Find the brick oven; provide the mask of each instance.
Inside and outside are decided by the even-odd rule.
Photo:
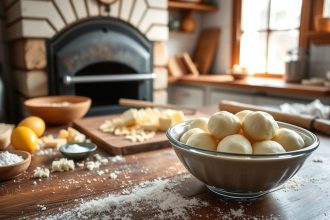
[[[165,42],[168,38],[168,21],[167,0],[114,0],[110,1],[98,0],[47,0],[43,1],[33,0],[6,0],[2,3],[6,13],[6,22],[5,37],[9,44],[10,65],[13,87],[19,100],[18,107],[22,107],[22,103],[25,99],[39,96],[69,94],[84,95],[91,97],[93,101],[92,112],[101,113],[117,110],[116,101],[121,97],[166,102],[167,98],[166,88],[167,72],[165,67],[167,63]],[[24,114],[24,110],[14,114]]]

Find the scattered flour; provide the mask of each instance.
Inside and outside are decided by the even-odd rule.
[[[119,155],[113,157],[109,157],[109,159],[112,161],[110,162],[115,162],[113,163],[118,162],[125,161],[125,158]]]
[[[101,170],[100,170],[96,172],[98,173],[97,174],[100,176],[102,176],[105,172]]]
[[[291,191],[298,191],[302,188],[307,184],[310,183],[314,183],[318,181],[317,179],[313,178],[306,178],[300,177],[296,175],[296,176],[293,177],[284,184],[282,190],[286,192]]]
[[[194,212],[195,209],[209,205],[207,203],[195,198],[184,198],[178,193],[173,191],[175,181],[167,180],[156,179],[156,180],[144,182],[136,186],[130,191],[126,190],[128,194],[111,194],[103,198],[92,200],[81,204],[69,211],[51,216],[46,217],[46,219],[131,219],[135,216],[144,216],[143,218],[152,219],[186,219],[188,214]],[[151,216],[145,216],[146,212]],[[140,207],[142,203],[144,207]]]
[[[44,211],[48,208],[46,206],[42,205],[37,205],[38,209],[39,207],[41,211]]]
[[[244,209],[242,208],[240,208],[236,210],[234,209],[230,209],[230,212],[233,217],[238,218],[243,217],[244,213]]]
[[[15,164],[20,162],[24,160],[23,157],[16,154],[11,153],[7,151],[3,152],[1,152],[0,155],[0,166],[5,166]]]
[[[110,178],[114,180],[117,179],[117,174],[116,174],[112,172],[111,174],[110,172]]]

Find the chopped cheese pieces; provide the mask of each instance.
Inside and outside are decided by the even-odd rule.
[[[38,167],[33,171],[33,177],[36,178],[48,178],[50,174],[50,170],[48,168],[44,168]]]
[[[97,162],[92,161],[88,161],[86,164],[87,169],[90,170],[98,169],[100,167],[101,163],[102,162],[96,161]]]
[[[62,145],[67,143],[67,139],[61,138],[56,138],[52,135],[46,135],[48,136],[44,136],[39,139],[41,145],[46,147],[57,148],[57,149]]]
[[[65,130],[66,129],[61,129],[58,134],[57,138],[52,135],[48,135],[44,136],[39,139],[39,144],[42,146],[46,147],[57,148],[57,149],[61,146],[68,143],[79,143],[88,141],[86,138],[86,136],[75,129],[71,127],[69,127]]]
[[[124,136],[128,140],[132,142],[140,142],[148,140],[154,137],[157,131],[166,131],[170,127],[185,120],[183,112],[181,111],[169,110],[171,109],[162,110],[151,108],[146,108],[142,109],[130,109],[125,112],[119,117],[107,120],[98,128],[105,133],[111,133],[117,136]]]
[[[68,143],[80,143],[85,141],[86,140],[86,136],[75,129],[71,127],[68,127],[67,131],[68,133],[67,139]]]
[[[74,170],[75,167],[74,162],[73,160],[69,160],[65,158],[63,158],[57,161],[53,161],[52,164],[52,171],[55,172],[62,172],[72,170]]]

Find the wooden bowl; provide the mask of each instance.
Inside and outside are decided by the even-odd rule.
[[[29,166],[31,162],[31,154],[25,151],[11,150],[7,151],[9,152],[21,156],[25,159],[24,160],[18,163],[6,166],[0,166],[0,181],[4,180],[8,180],[14,178],[19,175],[26,170]]]
[[[248,74],[242,73],[231,73],[231,74],[234,79],[235,80],[239,80],[244,79],[248,77]]]
[[[47,124],[58,125],[64,125],[69,123],[75,120],[83,117],[88,111],[91,105],[91,99],[87,97],[79,96],[49,96],[45,97],[42,97],[30,99],[25,101],[24,104],[27,109],[31,114],[39,117],[43,119]]]

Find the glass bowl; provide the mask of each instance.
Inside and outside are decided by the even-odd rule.
[[[169,141],[172,145],[178,157],[182,163],[191,174],[201,181],[206,184],[207,188],[213,192],[220,195],[233,198],[253,198],[261,196],[275,190],[288,180],[295,175],[309,155],[319,146],[319,140],[314,134],[302,128],[283,122],[278,122],[279,128],[287,128],[295,131],[302,136],[305,142],[305,147],[299,150],[284,153],[274,154],[260,154],[256,155],[250,154],[241,154],[217,152],[198,148],[187,145],[179,141],[181,136],[188,128],[190,122],[186,121],[169,128],[166,135]]]

